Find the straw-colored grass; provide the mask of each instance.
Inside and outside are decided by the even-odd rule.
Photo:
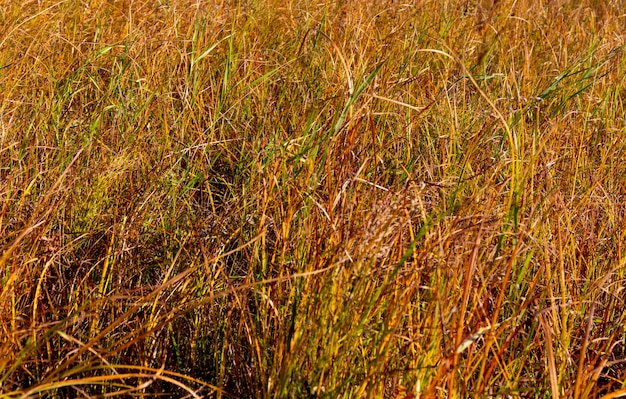
[[[0,20],[0,398],[43,397],[176,396],[222,398],[389,397],[454,398],[523,397],[614,398],[626,394],[626,64],[624,53],[626,18],[622,1],[335,1],[35,0],[1,2]]]

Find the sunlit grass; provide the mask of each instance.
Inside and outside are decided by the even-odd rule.
[[[170,394],[191,397],[557,397],[617,397],[626,393],[626,307],[623,296],[626,279],[626,139],[624,35],[626,20],[619,2],[580,1],[563,4],[505,0],[497,2],[323,2],[255,1],[197,2],[175,1],[7,2],[0,10],[0,396],[5,397],[86,397]]]

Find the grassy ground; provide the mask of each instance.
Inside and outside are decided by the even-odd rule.
[[[0,397],[106,397],[170,393],[192,397],[477,397],[615,397],[626,392],[626,60],[623,47],[626,22],[622,1],[418,1],[414,2],[269,0],[229,1],[42,1],[2,1],[0,24]]]

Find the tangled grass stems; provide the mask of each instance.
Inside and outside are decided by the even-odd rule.
[[[626,188],[624,19],[618,2],[585,0],[560,4],[513,0],[441,3],[258,1],[85,2],[32,1],[7,3],[0,14],[0,379],[1,397],[151,396],[250,397],[619,397],[625,390],[626,337],[624,304]]]

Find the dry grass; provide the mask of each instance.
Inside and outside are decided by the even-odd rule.
[[[392,397],[392,393],[422,397],[615,397],[626,394],[626,247],[626,59],[623,52],[626,17],[622,1],[494,1],[470,2],[318,1],[45,1],[5,2],[0,9],[0,397],[94,397],[169,394],[191,397]]]

